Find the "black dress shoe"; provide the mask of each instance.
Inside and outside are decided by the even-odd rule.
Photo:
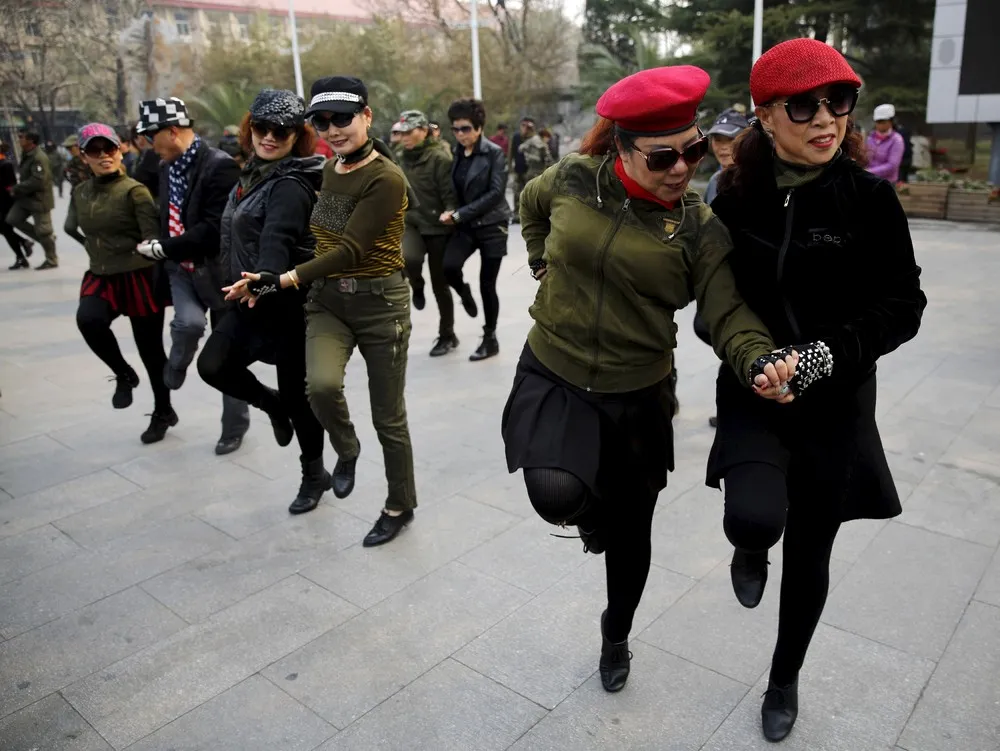
[[[425,292],[423,288],[418,289],[420,290],[414,289],[412,292],[412,299],[413,307],[417,310],[423,310],[426,304]]]
[[[35,268],[35,270],[46,270],[58,268],[58,263],[49,260],[45,260],[44,262]]]
[[[221,456],[230,454],[236,451],[241,447],[243,439],[243,435],[232,437],[220,437],[215,447],[215,454]]]
[[[317,507],[324,492],[330,487],[331,475],[325,470],[322,457],[314,460],[302,462],[302,481],[297,495],[289,507],[289,512],[294,515],[308,512],[313,510]]]
[[[479,346],[469,358],[470,361],[480,361],[495,356],[499,353],[499,345],[495,333],[484,329],[484,336]]]
[[[768,565],[767,552],[751,552],[735,549],[731,564],[731,580],[735,594],[740,604],[747,608],[756,608],[762,599],[768,575]]]
[[[472,293],[470,285],[466,283],[459,292],[463,307],[469,316],[475,318],[478,314],[478,307]]]
[[[413,510],[408,510],[396,516],[392,516],[383,511],[373,527],[363,540],[363,547],[371,547],[384,544],[395,538],[403,528],[413,520],[414,514]]]
[[[331,476],[331,488],[337,498],[345,498],[353,491],[355,483],[357,456],[348,460],[338,459]]]
[[[175,411],[171,408],[169,411],[159,412],[155,411],[150,415],[151,419],[149,426],[141,435],[141,441],[145,444],[150,444],[158,442],[164,438],[168,428],[174,426],[178,423],[179,419]]]
[[[429,354],[432,357],[442,356],[456,349],[459,344],[458,338],[453,334],[449,336],[439,336]]]
[[[24,268],[29,268],[30,265],[26,258],[17,258],[13,264],[7,268],[10,270],[16,270]]]
[[[605,546],[598,530],[596,529],[589,531],[580,526],[577,527],[580,537],[583,542],[585,553],[602,554],[605,550]]]
[[[761,712],[762,722],[762,729],[765,739],[771,742],[779,742],[788,736],[792,729],[797,718],[798,710],[798,677],[790,684],[781,688],[769,680],[768,689],[764,694]]]
[[[130,368],[127,372],[111,377],[116,383],[116,388],[112,398],[112,404],[115,409],[123,409],[129,407],[133,402],[133,391],[139,384],[139,378],[135,371]]]
[[[630,660],[632,655],[628,648],[628,640],[617,643],[610,642],[604,634],[604,624],[607,611],[605,610],[601,617],[602,645],[601,656],[599,662],[599,670],[603,688],[609,692],[617,692],[623,689],[625,685],[630,672]]]

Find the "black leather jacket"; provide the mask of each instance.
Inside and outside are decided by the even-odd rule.
[[[506,201],[507,171],[506,157],[502,149],[482,136],[474,150],[463,187],[455,183],[456,193],[464,198],[466,203],[458,208],[458,226],[481,227],[496,224],[508,224],[510,215],[510,208]],[[456,170],[460,159],[464,157],[464,148],[458,143],[453,149],[452,179],[454,183]]]

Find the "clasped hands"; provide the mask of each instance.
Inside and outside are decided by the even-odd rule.
[[[242,277],[231,285],[221,288],[226,294],[225,301],[237,301],[241,303],[247,303],[248,307],[253,308],[261,296],[275,292],[288,285],[283,283],[283,279],[286,275],[280,275],[269,272],[256,273],[244,271],[240,273]]]
[[[783,404],[789,403],[795,399],[795,394],[788,384],[794,378],[799,361],[799,355],[796,350],[774,350],[770,355],[760,357],[752,365],[749,374],[753,391],[763,398]]]

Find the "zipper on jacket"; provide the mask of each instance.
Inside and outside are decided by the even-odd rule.
[[[616,216],[607,236],[602,245],[598,257],[597,271],[598,275],[598,293],[594,329],[594,336],[593,353],[590,378],[586,390],[590,392],[598,370],[598,365],[600,344],[599,336],[604,297],[604,264],[612,242],[625,218],[630,206],[630,198],[626,198]]]
[[[785,259],[790,245],[793,226],[794,210],[793,196],[794,188],[790,188],[783,203],[786,211],[784,237],[778,255],[776,277],[777,287],[780,294],[788,323],[796,340],[801,339],[801,334],[795,314],[782,286]]]

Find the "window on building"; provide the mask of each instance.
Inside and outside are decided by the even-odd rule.
[[[41,30],[41,26],[38,20],[29,20],[26,25],[26,32],[28,36],[39,37],[42,35]]]
[[[188,13],[184,11],[174,11],[174,19],[175,21],[177,34],[181,37],[189,37],[191,34],[190,18]]]
[[[36,51],[31,51],[30,55],[33,66],[38,67],[42,65],[43,59],[41,52],[34,50]]]
[[[250,17],[246,14],[237,14],[236,16],[238,24],[238,37],[243,40],[248,40],[250,37]]]

